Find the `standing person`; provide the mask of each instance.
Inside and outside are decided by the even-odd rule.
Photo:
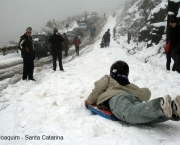
[[[127,34],[128,41],[127,39],[128,44],[130,44],[131,36],[131,34],[128,30],[128,36]]]
[[[94,25],[90,27],[91,37],[94,37],[95,35],[96,29],[95,25]]]
[[[110,46],[110,40],[111,34],[110,33],[110,29],[108,29],[107,32],[107,46]]]
[[[53,64],[53,70],[56,71],[56,66],[57,64],[56,65],[57,57],[59,62],[59,67],[61,71],[64,71],[62,63],[62,42],[64,42],[64,39],[60,34],[56,28],[54,28],[53,33],[54,34],[50,36],[49,41],[52,45],[51,47],[52,47]]]
[[[108,37],[108,32],[105,32],[105,33],[102,38],[102,42],[104,42],[104,47],[107,47],[108,45],[109,38]]]
[[[167,60],[166,65],[167,71],[170,71],[170,68],[171,58],[173,58],[174,62],[173,66],[172,71],[176,71],[175,70],[179,72],[180,74],[180,69],[179,67],[180,63],[178,59],[179,59],[180,56],[179,55],[180,48],[179,47],[180,35],[179,31],[180,31],[178,23],[177,25],[177,21],[176,17],[172,17],[171,21],[170,32],[169,39],[170,37],[170,45],[169,52],[166,53],[166,56]],[[178,63],[177,61],[178,60]]]
[[[115,37],[116,32],[116,28],[114,26],[113,31],[113,37]]]
[[[94,29],[93,36],[95,36],[96,32],[96,26],[94,24]]]
[[[91,37],[93,37],[93,33],[94,29],[93,26],[90,26],[90,29]]]
[[[27,80],[28,77],[28,80],[36,81],[33,76],[34,66],[35,52],[33,47],[33,43],[31,35],[32,29],[33,28],[29,27],[26,29],[26,33],[20,37],[19,48],[21,51],[21,55],[23,59],[23,74],[22,78],[23,80]]]
[[[79,46],[81,43],[81,42],[77,36],[74,41],[74,43],[76,51],[76,55],[80,56],[79,55]]]
[[[163,122],[170,120],[176,121],[180,121],[180,97],[179,95],[172,101],[170,96],[168,95],[154,99],[149,101],[151,94],[150,90],[147,88],[139,88],[137,85],[130,83],[128,78],[129,72],[129,65],[125,62],[120,60],[113,63],[110,69],[110,75],[105,75],[99,80],[94,83],[95,87],[85,101],[85,106],[88,107],[88,105],[97,105],[98,108],[107,110],[111,110],[114,116],[120,120],[128,123],[135,124],[151,124]]]
[[[69,40],[66,34],[66,33],[63,34],[64,38],[64,47],[65,55],[63,56],[67,57],[68,56],[69,44]]]

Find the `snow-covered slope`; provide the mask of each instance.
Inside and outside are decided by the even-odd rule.
[[[179,122],[174,122],[170,121],[163,123],[150,126],[132,125],[115,121],[111,121],[96,115],[92,115],[90,111],[85,108],[83,104],[85,100],[93,88],[94,82],[105,74],[109,74],[109,70],[112,63],[118,60],[124,60],[130,65],[130,82],[134,83],[142,87],[149,87],[152,93],[152,99],[155,98],[170,94],[173,98],[180,93],[180,75],[175,72],[166,73],[165,68],[165,62],[159,62],[161,65],[153,66],[149,63],[144,63],[137,59],[135,55],[129,55],[125,48],[136,45],[127,45],[126,40],[126,36],[122,36],[118,43],[111,38],[110,48],[100,48],[100,39],[92,45],[87,46],[84,50],[80,52],[80,56],[73,55],[74,59],[68,62],[63,59],[65,72],[58,71],[54,72],[52,70],[52,65],[46,65],[42,67],[35,68],[35,76],[36,82],[28,81],[20,81],[8,87],[0,92],[0,143],[2,145],[77,145],[97,145],[101,144],[106,145],[161,145],[178,145],[179,141],[180,127]],[[107,23],[99,37],[101,37],[108,28],[113,28],[116,23],[116,18],[109,17]],[[44,136],[63,136],[63,140],[44,140],[40,137]],[[1,139],[3,136],[19,136],[21,140],[11,140],[9,141]],[[149,53],[141,43],[142,53]],[[0,60],[4,57],[0,56]],[[36,140],[39,136],[40,140]],[[164,66],[162,68],[158,66]]]

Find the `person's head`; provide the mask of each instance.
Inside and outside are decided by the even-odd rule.
[[[174,29],[175,28],[177,24],[177,21],[176,17],[172,17],[171,21],[171,25]]]
[[[119,74],[117,73],[124,75],[128,77],[129,73],[129,67],[127,63],[123,61],[119,60],[120,61],[115,61],[117,62],[113,63],[110,69],[110,74]]]
[[[29,26],[26,30],[26,34],[29,38],[30,37],[32,32],[32,28],[30,27]]]
[[[110,29],[107,30],[110,31]]]
[[[57,28],[54,28],[53,31],[54,34],[58,33],[58,32]]]
[[[66,36],[66,33],[63,33],[64,36]]]

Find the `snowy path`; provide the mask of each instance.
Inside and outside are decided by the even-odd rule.
[[[119,44],[112,40],[109,48],[104,48],[100,49],[100,39],[94,44],[90,46],[90,51],[87,53],[83,52],[79,57],[75,57],[73,61],[67,62],[64,66],[65,72],[61,72],[59,71],[53,72],[50,65],[36,68],[35,73],[36,82],[28,81],[20,81],[12,85],[10,85],[0,93],[0,136],[19,136],[23,139],[7,141],[0,140],[0,145],[57,145],[61,144],[66,145],[79,145],[83,144],[90,145],[97,145],[101,144],[108,145],[133,145],[156,145],[165,144],[172,145],[179,144],[179,139],[180,127],[179,122],[173,122],[171,121],[151,126],[136,126],[130,125],[120,122],[108,120],[96,115],[92,115],[90,111],[86,109],[83,104],[85,100],[93,88],[94,82],[105,74],[109,74],[109,68],[113,62],[121,59],[127,62],[130,67],[130,81],[142,87],[149,87],[152,93],[152,98],[166,95],[168,92],[173,98],[178,94],[180,94],[180,75],[174,72],[167,73],[159,67],[143,63],[138,60],[133,56],[127,55],[123,47],[125,45],[125,37],[122,37],[121,43]],[[39,140],[26,140],[24,135],[35,136],[49,135],[54,136],[63,136],[63,140],[50,141],[41,139]],[[103,35],[109,27],[111,30],[111,34],[116,21],[116,18],[109,17],[108,22],[99,37]]]

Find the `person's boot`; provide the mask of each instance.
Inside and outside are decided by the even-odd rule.
[[[22,80],[27,80],[27,77],[22,76]]]
[[[36,81],[33,77],[29,77],[31,78],[27,78],[29,79],[27,80]]]
[[[170,96],[168,95],[167,95],[160,100],[160,105],[164,113],[168,118],[172,117],[172,106],[171,108],[172,101]]]

